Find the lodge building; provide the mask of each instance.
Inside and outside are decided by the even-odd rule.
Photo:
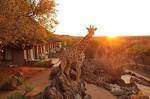
[[[42,44],[37,44],[28,49],[21,49],[8,47],[3,49],[1,60],[1,64],[12,65],[22,65],[26,63],[26,62],[33,61],[38,61],[44,59],[48,59],[50,54],[59,52],[62,48],[63,44],[62,46],[62,41],[58,39],[54,38],[50,38],[48,41]]]

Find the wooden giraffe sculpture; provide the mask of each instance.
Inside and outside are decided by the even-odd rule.
[[[81,69],[82,62],[83,62],[85,57],[84,52],[86,48],[89,43],[89,42],[93,36],[95,31],[98,29],[93,26],[89,26],[91,27],[87,28],[88,32],[88,34],[79,42],[73,45],[66,48],[66,50],[63,50],[60,55],[59,58],[61,62],[61,64],[60,64],[62,72],[70,79],[70,71],[72,63],[76,63],[76,67],[77,75],[76,80],[79,81],[80,81]]]

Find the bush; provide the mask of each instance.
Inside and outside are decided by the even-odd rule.
[[[27,99],[26,96],[26,94],[32,91],[34,87],[30,85],[26,84],[24,84],[24,90],[25,92],[24,93],[18,92],[15,93],[7,97],[7,99]]]
[[[0,89],[5,90],[13,90],[17,89],[18,86],[23,84],[24,80],[23,75],[19,72],[17,72],[17,73],[5,81],[0,87]]]
[[[24,85],[25,89],[24,87],[25,93],[23,94],[26,94],[30,92],[34,89],[34,87],[28,84],[26,84]]]
[[[13,94],[12,95],[7,97],[7,99],[26,99],[24,95],[21,93],[17,92]]]

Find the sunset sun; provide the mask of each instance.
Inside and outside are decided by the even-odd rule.
[[[114,39],[118,36],[114,35],[113,35],[106,36],[110,39]]]
[[[107,36],[107,38],[111,40],[112,39],[118,38],[116,37],[120,34],[113,33],[109,33],[105,35]]]

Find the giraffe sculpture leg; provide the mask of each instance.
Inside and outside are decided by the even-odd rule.
[[[70,62],[67,62],[67,66],[66,64],[64,71],[68,79],[70,79],[70,67],[71,69],[70,65],[71,66]]]
[[[65,70],[65,66],[67,65],[67,62],[65,58],[60,59],[61,61],[61,66],[60,64],[61,70],[61,71],[63,74]]]
[[[81,69],[81,67],[82,63],[80,62],[78,62],[76,68],[77,72],[76,81],[79,82],[80,82]]]
[[[85,57],[84,53],[81,54],[81,58],[80,58],[78,62],[77,60],[76,68],[77,72],[76,81],[79,82],[80,82],[81,71],[81,67]]]

